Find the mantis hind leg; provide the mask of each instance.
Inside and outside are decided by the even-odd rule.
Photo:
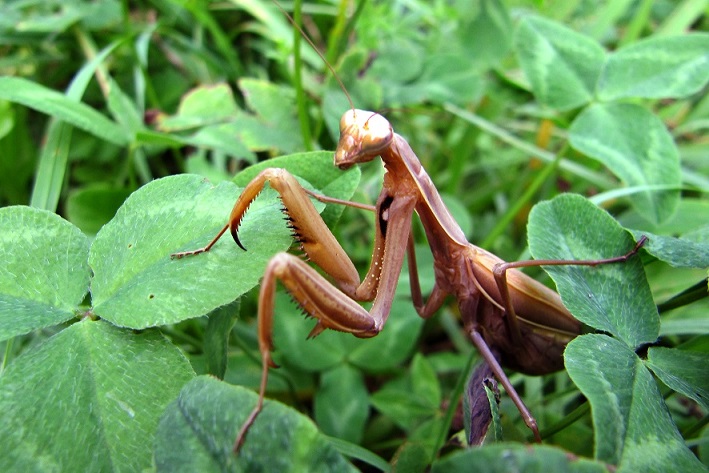
[[[495,280],[501,299],[501,301],[507,315],[506,318],[511,334],[515,343],[520,344],[523,342],[519,325],[518,323],[516,309],[512,301],[509,288],[507,275],[509,270],[526,267],[539,266],[587,266],[594,267],[600,265],[619,263],[625,262],[639,251],[647,241],[647,236],[642,236],[631,250],[620,256],[602,259],[592,260],[529,260],[514,262],[508,262],[497,264],[492,268]]]
[[[494,354],[483,338],[480,332],[474,327],[469,330],[470,339],[473,343],[498,380],[503,386],[522,416],[525,423],[533,433],[536,442],[541,443],[541,437],[537,422],[511,383]]]

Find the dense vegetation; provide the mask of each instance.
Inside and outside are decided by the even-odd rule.
[[[281,368],[270,373],[267,403],[238,458],[230,452],[237,429],[254,404],[261,372],[255,325],[257,286],[269,258],[292,244],[275,192],[267,189],[249,210],[240,233],[246,253],[224,237],[209,254],[172,261],[170,253],[202,247],[221,229],[240,190],[263,167],[283,166],[322,194],[372,204],[379,193],[383,170],[377,162],[343,172],[332,167],[339,117],[350,105],[330,71],[271,1],[7,1],[0,6],[0,345],[4,349],[0,377],[0,471],[347,471],[351,470],[444,471],[607,471],[699,471],[709,463],[706,438],[709,403],[709,312],[706,301],[709,260],[709,97],[709,40],[706,1],[464,1],[284,2],[340,76],[357,108],[381,111],[411,144],[470,241],[510,261],[534,258],[586,259],[622,255],[644,234],[650,241],[629,264],[528,272],[559,290],[568,308],[594,332],[574,339],[565,353],[565,370],[540,378],[508,373],[541,426],[545,446],[528,447],[530,433],[504,391],[483,448],[465,449],[466,377],[479,359],[463,331],[452,299],[432,320],[420,320],[411,304],[406,272],[402,277],[390,319],[379,337],[363,340],[330,331],[306,341],[312,326],[282,293],[277,299],[274,357]],[[363,275],[370,262],[374,218],[363,210],[317,205]],[[419,222],[414,224],[423,291],[433,287],[431,257]]]

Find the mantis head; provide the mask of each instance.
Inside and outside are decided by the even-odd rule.
[[[341,169],[346,169],[355,164],[367,162],[380,155],[382,151],[389,147],[392,142],[394,134],[390,123],[380,114],[373,112],[355,109],[351,109],[344,113],[340,122],[340,138],[335,155],[334,164]]]

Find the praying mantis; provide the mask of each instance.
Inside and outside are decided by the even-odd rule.
[[[393,131],[391,124],[379,113],[356,109],[353,104],[340,120],[340,138],[334,157],[334,165],[342,170],[380,158],[385,169],[381,191],[374,207],[330,198],[304,189],[290,172],[275,168],[265,169],[247,185],[232,209],[227,223],[205,247],[171,255],[176,259],[206,252],[228,231],[240,249],[246,250],[239,237],[239,227],[249,206],[267,183],[279,194],[293,234],[309,261],[322,270],[329,279],[298,257],[286,252],[275,254],[266,266],[258,298],[258,337],[262,368],[258,402],[240,429],[234,444],[234,452],[239,450],[263,406],[269,370],[276,366],[271,355],[274,348],[272,336],[276,286],[279,281],[303,311],[318,321],[308,336],[313,337],[328,329],[349,333],[360,338],[374,337],[385,328],[404,261],[408,259],[412,302],[419,316],[425,318],[432,317],[450,296],[456,298],[465,332],[517,407],[537,442],[541,440],[537,422],[504,372],[503,365],[526,374],[539,375],[563,369],[562,353],[567,343],[581,332],[582,326],[565,307],[557,293],[517,269],[521,267],[547,265],[597,265],[623,262],[637,253],[646,239],[641,239],[625,255],[601,260],[542,260],[507,263],[491,253],[468,242],[462,230],[445,205],[436,187],[407,141]],[[330,231],[311,202],[311,197],[326,203],[347,205],[373,211],[375,216],[374,248],[369,269],[362,280],[345,250]],[[434,259],[435,285],[425,301],[419,282],[411,228],[414,212],[419,216]],[[373,300],[369,311],[358,303]]]

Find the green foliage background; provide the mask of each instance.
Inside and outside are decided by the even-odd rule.
[[[237,458],[230,449],[238,427],[254,405],[261,371],[254,324],[259,280],[270,257],[292,245],[275,193],[267,188],[249,210],[240,233],[246,253],[225,237],[206,255],[171,261],[170,253],[204,246],[225,222],[239,191],[263,167],[286,167],[308,187],[337,198],[373,203],[380,190],[382,171],[377,163],[343,172],[331,166],[340,115],[351,106],[329,70],[271,1],[7,1],[0,5],[0,342],[3,352],[0,380],[0,471],[356,471],[550,470],[699,471],[709,464],[706,445],[709,401],[709,307],[706,302],[709,259],[709,98],[709,39],[706,0],[540,1],[334,1],[285,3],[336,70],[358,108],[382,111],[412,146],[470,240],[507,260],[603,258],[623,254],[644,234],[650,241],[629,263],[598,268],[556,267],[529,273],[555,286],[574,315],[598,333],[578,336],[565,351],[565,371],[540,378],[509,374],[542,427],[546,446],[524,447],[529,434],[509,398],[502,394],[498,424],[482,449],[456,447],[464,429],[459,401],[476,355],[458,323],[454,301],[425,323],[412,309],[405,272],[385,331],[369,341],[330,331],[306,342],[311,325],[279,294],[275,322],[275,359],[283,368],[271,372],[267,405]],[[367,212],[316,205],[363,275],[371,254],[373,219]],[[423,290],[432,288],[431,258],[420,224],[414,224]]]

